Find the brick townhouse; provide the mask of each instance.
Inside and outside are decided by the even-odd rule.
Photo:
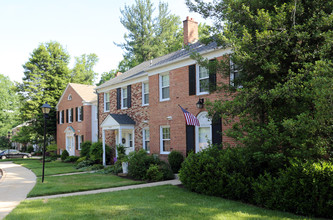
[[[63,93],[56,106],[57,114],[57,141],[58,153],[61,154],[66,149],[71,156],[79,156],[82,142],[87,141],[98,142],[97,117],[97,96],[94,90],[95,86],[86,85],[71,83],[69,83]]]
[[[157,154],[164,160],[172,150],[180,151],[185,155],[191,151],[197,152],[206,147],[210,143],[232,142],[232,140],[222,136],[221,132],[227,129],[219,118],[209,119],[203,102],[208,99],[213,100],[219,96],[213,91],[214,84],[223,81],[228,84],[230,79],[222,78],[215,73],[211,73],[205,68],[198,65],[190,56],[194,52],[200,53],[205,58],[212,60],[224,59],[231,53],[230,49],[219,48],[215,43],[205,45],[198,42],[198,23],[188,17],[183,23],[184,27],[184,44],[189,47],[143,63],[97,87],[99,112],[99,137],[107,144],[111,146],[118,144],[124,144],[128,152],[142,148],[153,154]],[[200,126],[188,126],[185,121],[183,113],[179,105],[194,115],[199,119]],[[198,102],[204,106],[197,107]]]

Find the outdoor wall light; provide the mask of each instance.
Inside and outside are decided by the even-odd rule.
[[[202,109],[204,105],[204,99],[202,98],[201,100],[200,97],[197,103],[196,102],[196,106],[198,109]]]

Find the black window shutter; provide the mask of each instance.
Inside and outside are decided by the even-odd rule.
[[[189,95],[195,95],[196,93],[196,69],[195,65],[190,65],[189,68]]]
[[[76,144],[75,142],[76,148],[77,151],[78,149],[78,135],[75,135],[75,140]]]
[[[195,126],[190,125],[186,125],[186,155],[188,155],[192,150],[194,153],[195,149]]]
[[[68,109],[66,109],[66,123],[68,123]]]
[[[60,116],[59,118],[60,114],[58,110],[57,112],[57,122],[59,125],[60,121]]]
[[[75,117],[76,121],[78,121],[78,106],[77,108],[76,106],[75,111],[76,116]]]
[[[64,119],[65,115],[64,114],[64,110],[62,110],[62,112],[61,123],[64,123]]]
[[[216,59],[212,59],[214,60],[210,60],[209,73],[209,89],[210,93],[214,92],[216,89],[216,64],[215,66]]]
[[[81,138],[81,143],[85,142],[84,141],[84,135],[82,135]]]
[[[131,85],[128,85],[127,88],[127,107],[130,108],[131,106]]]
[[[73,122],[73,112],[74,112],[72,107],[71,110],[71,122]]]
[[[212,144],[216,144],[220,145],[222,142],[222,121],[220,116],[216,115],[213,117],[212,124]]]
[[[83,120],[83,106],[81,106],[81,112],[80,110],[81,114],[81,118],[80,118],[82,122]]]
[[[117,109],[120,109],[121,107],[121,88],[117,88]]]

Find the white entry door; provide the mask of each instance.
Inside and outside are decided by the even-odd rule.
[[[66,149],[68,152],[70,156],[75,156],[75,147],[74,140],[74,136],[66,136]]]

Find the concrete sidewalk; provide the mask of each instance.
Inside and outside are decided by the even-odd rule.
[[[110,192],[121,191],[125,190],[142,188],[158,186],[165,185],[178,185],[182,183],[177,179],[173,179],[175,180],[172,180],[157,182],[142,184],[126,186],[111,188],[102,189],[85,191],[71,193],[61,194],[56,195],[44,196],[28,198],[26,200],[46,199],[56,198],[63,197],[73,196],[82,195],[86,195],[93,194]]]
[[[2,219],[14,209],[21,201],[25,199],[27,195],[31,190],[34,186],[36,182],[36,177],[34,173],[28,169],[22,166],[13,163],[9,161],[10,162],[0,162],[0,168],[3,172],[3,176],[0,180],[0,219]]]

